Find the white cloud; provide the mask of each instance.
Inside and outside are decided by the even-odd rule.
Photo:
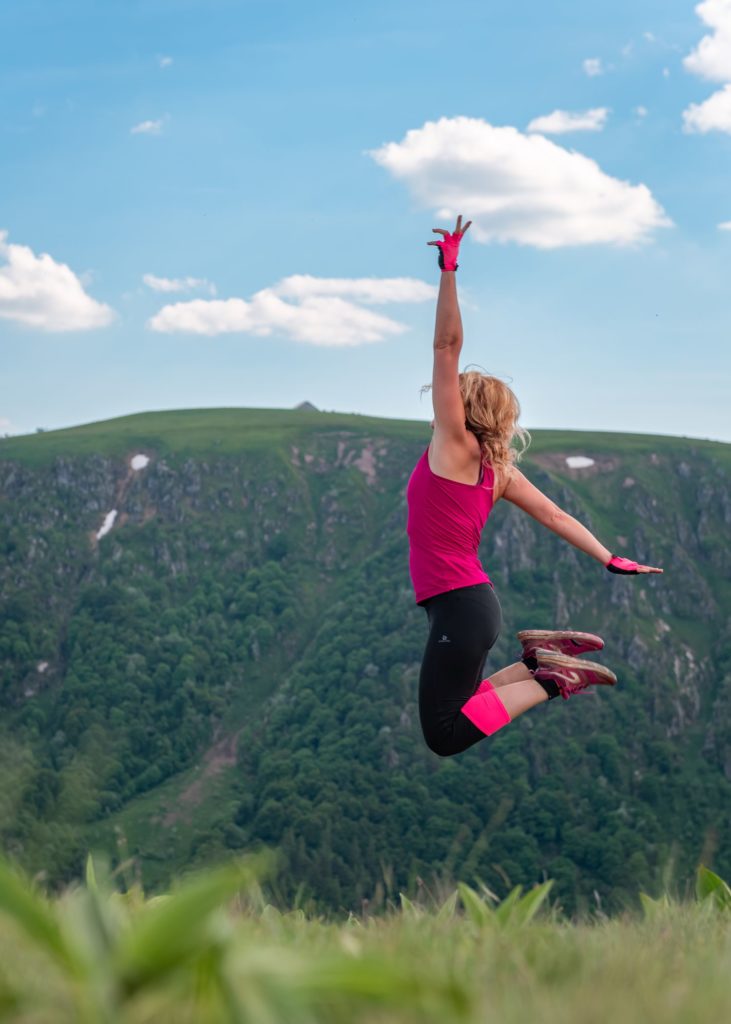
[[[590,77],[595,77],[604,73],[604,69],[600,58],[588,58],[583,61],[582,66],[585,73]]]
[[[683,113],[683,131],[688,132],[706,133],[712,131],[720,131],[731,134],[731,0],[706,0],[696,6],[695,11],[704,23],[714,30],[702,38],[696,48],[684,58],[683,63],[687,70],[708,80],[727,83],[723,89],[717,91],[700,104],[690,104]]]
[[[672,224],[645,184],[633,185],[605,174],[595,161],[573,150],[568,150],[541,135],[526,135],[511,126],[495,127],[481,119],[459,117],[424,123],[424,127],[408,131],[400,143],[387,143],[368,154],[399,180],[403,180],[420,203],[434,210],[438,218],[447,224],[461,214],[474,221],[470,232],[476,242],[513,241],[543,249],[590,244],[629,244],[645,240],[655,228]]]
[[[133,134],[159,134],[161,133],[163,121],[161,119],[157,120],[146,120],[132,127],[129,131]]]
[[[636,107],[635,106],[634,111],[635,115],[640,118],[643,118],[647,116],[649,112],[645,106],[640,105]]]
[[[0,436],[3,436],[7,434],[11,435],[20,433],[19,428],[16,428],[9,418],[0,416]]]
[[[158,61],[160,68],[164,69],[172,65],[173,61],[173,58],[169,56],[160,56]]]
[[[683,113],[683,130],[687,133],[707,133],[715,130],[731,134],[731,83],[714,93],[701,104],[691,104]]]
[[[545,134],[560,134],[579,131],[600,131],[604,128],[609,111],[608,108],[595,108],[582,112],[571,112],[558,109],[549,114],[533,119],[527,127],[527,131]]]
[[[702,38],[697,46],[683,61],[685,68],[691,72],[712,81],[731,82],[731,0],[706,0],[695,7],[695,12],[705,24],[709,26],[713,31]]]
[[[306,275],[294,275],[254,294],[249,301],[239,298],[220,300],[196,300],[167,305],[148,321],[148,328],[161,333],[185,332],[211,336],[226,333],[242,333],[266,336],[276,332],[297,341],[327,347],[350,347],[383,340],[386,336],[404,333],[409,328],[405,325],[346,300],[342,296],[368,303],[411,302],[435,298],[438,290],[433,286],[411,278],[379,279],[320,279]]]
[[[197,288],[204,288],[214,295],[216,294],[216,288],[214,284],[206,280],[188,276],[184,278],[170,279],[156,276],[152,274],[143,274],[143,282],[154,291],[170,293],[191,290]]]
[[[667,66],[662,69],[662,73],[663,77],[668,78],[670,77],[670,70]]]
[[[647,42],[652,43],[656,41],[656,37],[654,33],[650,31],[646,31],[642,34],[644,38]]]
[[[6,243],[7,231],[0,231],[0,257],[5,257],[7,263],[0,266],[0,317],[51,332],[86,330],[108,325],[114,317],[114,311],[108,306],[93,299],[86,293],[80,280],[67,265],[57,262],[46,252],[37,257],[28,246]]]
[[[280,297],[301,300],[313,295],[346,297],[369,304],[378,304],[392,302],[418,302],[430,300],[437,297],[438,291],[435,286],[414,278],[362,278],[356,279],[318,278],[308,275],[292,275],[284,279],[272,289]]]
[[[731,231],[731,220],[726,222],[722,222],[717,225],[719,230],[727,231]]]

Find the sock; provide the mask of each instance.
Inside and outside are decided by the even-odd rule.
[[[556,682],[552,680],[547,680],[535,679],[536,682],[545,690],[548,695],[548,699],[550,700],[560,695],[560,691]]]
[[[537,679],[535,681],[546,691],[549,700],[554,698],[560,695],[560,691],[556,683],[552,680],[544,681]],[[538,660],[533,656],[526,656],[521,659],[532,674],[538,668]]]
[[[486,735],[490,735],[509,723],[511,719],[496,690],[488,680],[483,680],[475,694],[462,706],[461,711],[476,727]]]

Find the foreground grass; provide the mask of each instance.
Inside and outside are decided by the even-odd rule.
[[[551,882],[523,894],[517,889],[501,902],[461,884],[439,907],[421,907],[402,897],[401,906],[379,917],[351,917],[340,922],[306,918],[301,910],[283,914],[264,902],[260,882],[272,868],[265,858],[247,858],[188,878],[170,894],[147,899],[136,885],[120,893],[104,863],[88,859],[86,881],[49,900],[16,869],[0,860],[0,1021],[130,1024],[232,1021],[248,1024],[349,1024],[538,1022],[549,1024],[712,1022],[731,1019],[731,888],[709,871],[699,869],[695,904],[643,898],[644,916],[570,923],[549,905]]]

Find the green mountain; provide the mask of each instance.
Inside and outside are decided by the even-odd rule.
[[[423,424],[310,411],[215,409],[142,414],[0,442],[0,846],[55,887],[81,874],[88,847],[134,857],[147,891],[165,885],[176,872],[264,843],[281,849],[275,898],[324,910],[376,906],[393,893],[481,878],[497,893],[550,876],[567,911],[592,902],[613,910],[675,877],[691,877],[699,860],[727,878],[731,873],[731,550],[731,457],[728,445],[685,438],[537,431],[522,465],[530,479],[619,553],[665,567],[664,576],[615,577],[504,501],[489,519],[480,554],[501,599],[506,627],[486,666],[489,673],[517,658],[517,629],[567,627],[599,632],[607,643],[599,658],[620,677],[617,688],[543,705],[457,758],[439,759],[422,743],[415,691],[428,621],[415,604],[408,573],[405,485],[431,434]],[[566,459],[579,454],[594,461],[572,469]]]

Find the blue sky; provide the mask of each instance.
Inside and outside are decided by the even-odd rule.
[[[731,440],[731,274],[731,177],[731,0],[707,0],[700,11],[684,0],[526,2],[370,2],[366,4],[147,0],[107,2],[28,0],[23,5],[0,2],[0,434],[52,429],[145,410],[221,406],[291,407],[306,399],[322,409],[430,421],[431,397],[418,391],[431,377],[434,289],[439,279],[431,228],[453,226],[456,211],[475,221],[462,246],[458,277],[465,333],[462,361],[511,380],[528,427],[637,431]]]

